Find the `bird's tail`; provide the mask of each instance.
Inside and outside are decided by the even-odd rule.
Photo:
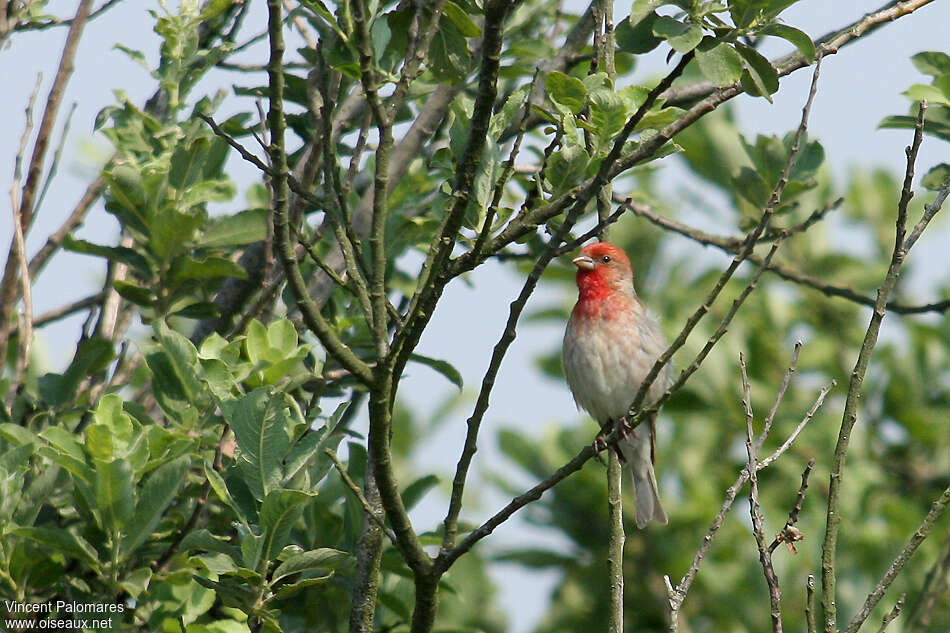
[[[635,490],[636,516],[637,527],[643,529],[652,519],[661,524],[667,524],[668,520],[660,501],[653,463],[653,452],[655,428],[655,415],[634,429],[630,434],[618,441],[618,447],[625,460],[625,467],[631,473]]]

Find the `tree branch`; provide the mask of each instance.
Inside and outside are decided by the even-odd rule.
[[[285,123],[283,109],[284,76],[281,67],[284,49],[280,0],[268,0],[270,55],[268,66],[270,93],[270,110],[268,114],[268,124],[271,134],[270,156],[273,173],[271,180],[274,209],[273,215],[274,233],[279,256],[308,328],[313,332],[332,356],[358,379],[366,385],[373,381],[372,370],[359,358],[337,336],[307,293],[306,283],[303,279],[291,244],[288,211],[289,197],[287,156],[284,147]]]
[[[934,563],[928,571],[926,578],[919,597],[908,617],[907,633],[922,633],[929,629],[934,611],[933,608],[938,599],[945,595],[950,585],[950,529],[945,536],[941,552]]]
[[[786,543],[788,548],[791,553],[796,553],[795,543],[803,538],[802,534],[794,527],[798,520],[799,514],[802,509],[808,484],[808,479],[816,460],[812,457],[807,464],[802,474],[801,483],[794,506],[790,512],[789,517],[782,531],[778,534],[769,547],[769,552],[773,553],[780,543]]]
[[[750,512],[754,538],[759,555],[760,562],[769,592],[771,621],[773,633],[782,633],[783,629],[781,613],[781,593],[778,579],[772,564],[771,551],[766,544],[764,523],[758,498],[758,481],[757,477],[758,455],[757,450],[758,442],[755,437],[753,426],[754,417],[751,402],[751,386],[748,378],[744,356],[740,353],[740,363],[743,391],[742,401],[745,411],[747,435],[746,446],[748,459]],[[784,390],[780,387],[776,405],[784,394]],[[768,429],[764,427],[762,440]]]
[[[933,502],[929,511],[920,525],[899,553],[894,559],[875,588],[867,597],[862,607],[852,619],[847,628],[845,633],[857,633],[874,608],[883,597],[890,585],[913,555],[922,542],[927,538],[933,526],[941,517],[950,505],[950,486],[948,486],[938,498]]]
[[[80,0],[75,16],[70,25],[56,75],[49,92],[28,168],[25,182],[19,198],[18,214],[21,235],[26,236],[33,222],[35,202],[41,180],[44,161],[65,89],[74,68],[74,61],[79,42],[88,17],[92,0]],[[16,237],[11,245],[0,287],[0,359],[6,358],[10,334],[12,330],[10,323],[17,297],[17,281],[20,259],[16,255]]]
[[[679,630],[678,615],[680,609],[705,557],[712,545],[713,539],[722,525],[739,491],[752,474],[747,465],[740,473],[733,485],[728,488],[723,502],[694,557],[690,567],[674,589],[667,575],[666,580],[671,610],[669,632],[675,633]],[[836,385],[834,381],[823,387],[812,406],[782,445],[774,451],[765,459],[757,461],[756,472],[766,468],[783,454],[791,445],[804,427],[814,416],[823,403],[828,393]]]
[[[767,227],[780,201],[792,169],[796,161],[801,143],[806,131],[812,104],[817,91],[817,84],[820,74],[821,61],[819,57],[814,70],[808,95],[802,110],[801,120],[780,177],[774,187],[757,226],[747,234],[741,249],[721,276],[703,303],[689,319],[675,340],[657,360],[641,384],[629,410],[630,424],[635,427],[644,417],[662,405],[672,392],[672,386],[660,400],[647,409],[640,409],[648,391],[665,365],[671,360],[673,355],[686,341],[693,328],[703,317],[740,264],[752,254],[755,245]],[[777,248],[777,241],[758,269],[752,283],[740,297],[743,301],[761,273],[768,265]],[[700,362],[718,338],[714,336],[707,344],[704,352],[696,359]],[[681,385],[688,376],[689,367],[682,372],[678,381]],[[732,315],[737,310],[741,302],[738,298],[733,305]],[[719,329],[723,331],[729,320],[724,320]],[[699,365],[694,362],[693,372]]]
[[[824,629],[826,633],[837,632],[836,577],[836,554],[837,538],[841,519],[839,506],[844,467],[853,428],[857,420],[858,402],[863,393],[863,382],[886,311],[886,304],[900,274],[906,254],[905,239],[908,205],[913,195],[912,186],[917,156],[922,141],[924,116],[927,108],[925,101],[920,107],[912,144],[906,148],[907,164],[901,196],[897,210],[894,247],[886,276],[878,291],[874,309],[865,336],[852,372],[832,464],[827,505],[826,529],[822,552],[822,604],[824,615]]]
[[[459,516],[468,471],[477,448],[477,437],[483,417],[489,406],[490,396],[501,364],[510,346],[517,334],[517,325],[528,300],[535,289],[544,271],[558,253],[558,247],[575,222],[579,213],[572,213],[566,219],[564,223],[551,238],[529,274],[517,298],[510,304],[508,317],[505,328],[499,340],[493,348],[492,356],[482,382],[473,412],[467,421],[467,431],[462,453],[457,464],[448,512],[443,523],[444,531],[442,547],[436,562],[436,570],[445,571],[457,557],[455,543]]]
[[[702,244],[716,247],[726,252],[734,253],[737,249],[736,243],[742,238],[716,236],[659,215],[647,205],[627,199],[620,203],[627,209],[665,230],[676,233]],[[803,273],[788,266],[778,263],[770,263],[767,270],[788,281],[812,288],[828,296],[843,298],[858,304],[873,307],[875,303],[875,298],[869,297],[847,287],[835,285]],[[888,311],[903,314],[916,314],[930,312],[945,312],[950,309],[950,300],[943,300],[938,302],[925,304],[910,304],[889,300],[886,306]],[[753,253],[747,258],[751,263],[761,263],[761,257]],[[788,228],[796,233],[801,231],[797,229],[809,221]],[[608,219],[612,222],[619,218],[619,211]],[[824,207],[835,206],[840,203],[840,199]],[[810,218],[820,212],[815,211]]]

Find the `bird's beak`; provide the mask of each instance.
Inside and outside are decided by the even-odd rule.
[[[593,270],[595,266],[594,260],[589,256],[585,255],[581,255],[573,259],[572,263],[580,269],[589,270]]]

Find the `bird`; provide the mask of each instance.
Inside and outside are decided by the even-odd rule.
[[[565,376],[577,406],[587,411],[601,427],[601,434],[611,431],[611,425],[620,425],[621,431],[617,445],[624,467],[632,476],[635,494],[636,524],[641,530],[652,520],[664,525],[669,521],[660,501],[654,467],[656,422],[656,412],[636,427],[625,431],[627,413],[644,379],[668,346],[658,323],[636,294],[631,264],[625,252],[613,243],[601,241],[586,245],[572,261],[577,268],[576,278],[578,297],[567,324],[563,340],[562,359]],[[657,402],[672,382],[671,366],[668,362],[649,388],[643,404],[648,407]]]

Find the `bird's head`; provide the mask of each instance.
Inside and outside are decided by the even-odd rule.
[[[633,274],[630,262],[625,252],[614,244],[607,242],[595,242],[584,247],[572,261],[577,268],[576,280],[581,299],[592,299],[606,296],[618,291],[628,294],[633,293]]]

